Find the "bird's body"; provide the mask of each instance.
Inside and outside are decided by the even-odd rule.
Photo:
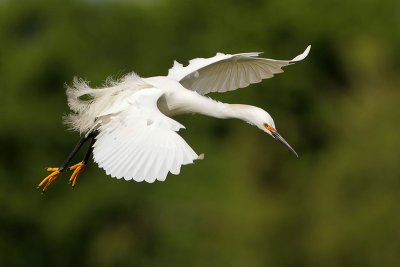
[[[90,88],[86,81],[75,79],[73,85],[67,89],[68,101],[72,113],[66,117],[66,123],[73,129],[79,131],[86,139],[93,138],[93,157],[95,162],[111,176],[128,180],[152,182],[156,180],[164,181],[168,173],[178,174],[182,165],[190,164],[199,157],[187,143],[176,133],[184,126],[171,118],[177,115],[187,113],[197,113],[221,119],[234,118],[242,120],[257,127],[283,143],[296,153],[277,132],[272,117],[263,109],[249,105],[221,103],[204,95],[210,92],[225,92],[248,86],[281,72],[283,67],[305,58],[310,50],[309,46],[304,53],[291,60],[274,60],[257,57],[259,53],[247,53],[232,55],[218,54],[212,58],[191,60],[189,65],[185,67],[176,62],[169,72],[168,76],[161,76],[142,78],[132,72],[118,81],[108,81],[105,87],[97,89]],[[60,172],[65,168],[65,164],[60,168]]]

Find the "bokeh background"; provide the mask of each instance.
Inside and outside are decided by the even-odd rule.
[[[396,0],[313,1],[285,0],[190,1],[186,0],[88,1],[2,1],[0,5],[0,150],[0,266],[351,266],[400,266],[400,125],[399,121],[400,89],[400,2]],[[43,195],[34,188],[46,174],[45,166],[58,166],[77,142],[79,134],[67,131],[60,118],[68,112],[64,84],[70,84],[74,76],[86,78],[94,86],[101,86],[108,75],[117,78],[133,70],[143,77],[166,74],[174,59],[186,64],[190,58],[212,56],[217,52],[231,53],[264,51],[267,58],[291,59],[311,43],[312,48],[308,58],[269,80],[228,94],[211,94],[213,98],[226,102],[256,105],[270,112],[282,134],[300,154],[299,160],[282,146],[256,128],[236,120],[219,120],[198,115],[186,115],[175,118],[188,128],[180,133],[198,153],[205,152],[205,160],[183,168],[180,176],[170,175],[164,183],[147,184],[114,180],[92,164],[81,177],[77,189],[71,191],[65,174],[58,179],[47,194]]]

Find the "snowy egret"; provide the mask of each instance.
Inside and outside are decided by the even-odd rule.
[[[168,173],[179,174],[181,166],[192,163],[200,158],[177,132],[185,127],[170,117],[185,113],[197,113],[218,118],[237,118],[257,127],[282,143],[297,156],[296,152],[281,136],[276,129],[273,118],[261,108],[248,105],[222,103],[205,96],[211,92],[225,92],[238,89],[271,77],[275,74],[282,72],[283,67],[304,59],[310,51],[309,45],[303,53],[290,60],[277,60],[260,58],[258,53],[225,54],[217,53],[214,57],[192,59],[186,67],[175,61],[167,76],[141,78],[133,72],[116,81],[108,80],[104,88],[92,89],[84,80],[74,79],[73,85],[67,88],[68,104],[72,112],[64,120],[72,129],[80,132],[83,136],[71,153],[60,167],[46,169],[51,172],[38,186],[45,191],[64,170],[69,169],[74,171],[69,180],[74,188],[79,176],[85,168],[92,153],[94,161],[105,170],[106,174],[119,179],[152,182],[156,180],[164,181]],[[83,160],[75,165],[68,167],[71,160],[86,141],[91,141],[88,150]]]

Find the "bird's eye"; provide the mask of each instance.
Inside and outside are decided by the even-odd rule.
[[[268,131],[270,127],[271,127],[268,123],[264,123],[264,126]]]
[[[276,129],[267,123],[264,123],[264,127],[269,131],[273,133],[276,132]]]

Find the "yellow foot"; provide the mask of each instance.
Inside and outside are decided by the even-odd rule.
[[[37,188],[39,188],[38,189],[44,185],[45,185],[43,188],[43,192],[46,192],[49,187],[56,179],[61,173],[59,168],[47,168],[47,171],[51,171],[52,173],[50,174],[42,180],[39,184]]]
[[[69,180],[69,184],[73,183],[72,184],[73,189],[74,188],[77,182],[78,178],[80,175],[84,170],[86,166],[87,165],[83,162],[80,162],[70,167],[69,169],[74,171]]]

